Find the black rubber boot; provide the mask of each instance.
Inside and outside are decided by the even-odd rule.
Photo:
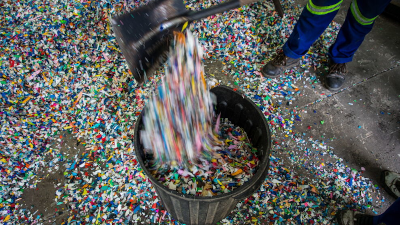
[[[296,59],[288,57],[282,52],[284,51],[280,51],[277,55],[263,67],[261,72],[264,77],[273,78],[279,77],[286,69],[289,69],[299,64],[300,58]]]
[[[355,215],[356,220],[355,224],[358,225],[373,225],[373,216],[369,215],[361,214],[357,214],[359,215]]]
[[[381,176],[380,175],[381,182],[384,188],[389,194],[395,198],[399,198],[400,196],[400,174],[391,171],[385,170],[386,171],[382,171]]]
[[[362,214],[364,213],[357,212],[350,210],[342,210],[344,211],[339,211],[337,215],[336,216],[336,220],[339,225],[373,225],[373,216]]]
[[[328,75],[327,75],[325,83],[327,88],[331,91],[336,91],[340,89],[344,83],[345,81],[345,77],[347,74],[346,64],[344,63],[332,63],[330,67]]]

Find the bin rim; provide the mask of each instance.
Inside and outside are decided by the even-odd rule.
[[[269,159],[263,162],[257,166],[257,172],[246,182],[241,186],[228,193],[218,194],[214,196],[199,196],[187,194],[183,194],[176,191],[170,189],[166,186],[162,185],[156,178],[152,176],[150,172],[146,167],[143,159],[140,157],[139,146],[140,139],[139,135],[139,126],[141,122],[143,113],[146,111],[143,109],[135,124],[134,141],[135,152],[136,156],[136,160],[138,160],[141,167],[144,171],[146,175],[150,180],[152,184],[168,192],[172,195],[177,198],[189,200],[204,200],[217,201],[223,198],[230,197],[236,198],[234,196],[240,195],[244,192],[251,188],[265,172],[265,170],[269,170]],[[209,90],[211,91],[215,88],[222,88],[227,89],[234,92],[242,98],[243,97],[252,104],[257,111],[263,119],[262,120],[265,126],[266,132],[269,139],[268,144],[265,150],[267,154],[264,156],[269,158],[272,140],[270,131],[269,126],[264,115],[256,104],[250,99],[246,96],[242,96],[240,92],[234,90],[230,87],[223,85],[219,85]]]

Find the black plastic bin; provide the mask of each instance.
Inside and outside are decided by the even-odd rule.
[[[137,121],[135,133],[135,151],[139,162],[145,173],[151,181],[155,189],[163,204],[172,217],[180,222],[185,224],[198,225],[215,224],[229,215],[229,214],[235,207],[238,202],[252,195],[255,191],[259,189],[267,176],[269,165],[269,157],[271,145],[271,137],[269,127],[264,116],[258,107],[249,99],[241,94],[226,86],[219,86],[210,90],[217,96],[217,101],[216,112],[221,114],[221,118],[227,118],[236,125],[241,126],[246,132],[252,143],[258,150],[257,154],[260,160],[257,171],[251,179],[242,186],[229,193],[219,195],[212,197],[200,197],[191,195],[181,194],[176,191],[173,191],[164,186],[153,177],[145,166],[144,161],[145,154],[139,137],[140,131],[143,127],[142,119],[143,111]]]

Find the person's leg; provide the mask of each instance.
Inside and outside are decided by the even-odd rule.
[[[345,75],[347,75],[346,63],[352,61],[353,56],[363,41],[366,35],[371,31],[374,22],[377,16],[382,13],[391,0],[353,0],[348,11],[346,19],[340,30],[335,43],[330,48],[329,54],[332,64],[329,73],[326,78],[325,84],[328,89],[334,91],[339,90],[345,81]]]
[[[381,172],[381,180],[383,187],[389,194],[397,199],[384,213],[380,215],[373,218],[374,225],[379,225],[377,224],[383,223],[389,225],[395,225],[399,224],[400,218],[400,174],[392,171],[386,171],[388,170]]]
[[[343,0],[309,0],[309,1],[303,10],[289,38],[283,47],[283,51],[279,53],[269,62],[263,67],[262,72],[263,76],[271,78],[277,77],[282,74],[285,70],[297,65],[299,62],[302,55],[306,54],[309,48],[322,33],[333,19],[340,7]]]
[[[346,210],[338,212],[336,219],[339,225],[378,225],[382,224],[389,225],[398,225],[400,220],[400,198],[398,198],[383,214],[376,216],[367,215],[357,212],[350,210]]]
[[[335,63],[346,63],[352,61],[353,56],[363,41],[365,37],[371,30],[373,26],[374,22],[378,15],[382,13],[388,4],[389,4],[390,0],[353,0],[349,9],[347,15],[346,19],[340,30],[335,43],[331,46],[329,54],[331,59]]]
[[[398,225],[400,221],[400,198],[398,198],[383,214],[376,216],[374,216],[373,220],[373,224],[376,225],[382,224],[382,223],[386,225]]]
[[[301,15],[296,24],[289,38],[282,48],[286,56],[293,58],[299,58],[304,55],[315,41],[324,31],[331,22],[337,13],[340,7],[343,0],[309,0],[306,6],[303,10]]]

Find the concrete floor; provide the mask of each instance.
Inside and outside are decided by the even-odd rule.
[[[310,111],[317,110],[317,114],[312,113],[302,114],[302,123],[296,127],[298,132],[304,132],[308,126],[323,120],[325,121],[324,125],[320,124],[310,132],[314,135],[322,135],[336,139],[329,144],[335,149],[335,154],[347,161],[350,166],[356,168],[365,167],[365,175],[377,182],[381,170],[389,170],[400,172],[400,67],[399,63],[400,57],[400,23],[380,15],[376,20],[373,30],[369,33],[356,53],[352,62],[348,64],[349,75],[343,90],[336,92],[327,91],[319,82],[314,88],[310,86],[304,88],[305,97],[299,99],[297,104],[291,106]],[[345,0],[340,10],[334,20],[343,24],[351,1]],[[298,1],[303,5],[308,1]]]
[[[296,83],[302,93],[292,104],[284,106],[286,111],[297,110],[301,115],[301,122],[297,123],[293,131],[304,135],[303,139],[311,137],[326,141],[328,145],[338,157],[342,158],[349,167],[364,171],[364,176],[371,179],[374,183],[379,184],[380,171],[387,170],[400,172],[400,45],[400,23],[380,15],[376,20],[373,30],[368,35],[354,57],[353,61],[346,66],[349,72],[344,88],[336,92],[331,92],[324,87],[321,79],[316,83],[311,84],[305,80]],[[223,84],[234,87],[232,77],[222,75],[223,63],[216,61],[206,61],[206,72],[214,75]],[[334,20],[339,23],[343,23],[345,19],[351,0],[345,0]],[[297,174],[313,179],[311,171],[305,171],[293,165],[293,169]],[[378,212],[383,212],[395,199],[383,192],[384,196],[387,200]],[[277,153],[288,161],[289,155],[292,151],[283,153]],[[295,2],[303,6],[309,1],[300,0]],[[286,149],[295,149],[296,143],[291,143]],[[318,69],[315,73],[319,74]]]

